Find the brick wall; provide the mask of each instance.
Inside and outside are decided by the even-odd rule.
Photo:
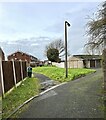
[[[8,60],[13,60],[11,59],[16,60],[25,60],[23,61],[27,60],[29,63],[31,60],[30,56],[24,53],[18,52],[17,52],[13,54],[8,56]]]

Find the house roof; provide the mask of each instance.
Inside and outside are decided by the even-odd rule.
[[[9,55],[8,56],[8,57],[11,56],[16,53],[26,54],[26,55],[31,57],[33,59],[37,59],[37,58],[27,53],[25,53],[21,51],[17,51]]]
[[[85,60],[100,59],[102,59],[102,55],[73,55],[73,57],[79,58]]]

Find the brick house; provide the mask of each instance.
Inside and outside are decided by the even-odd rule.
[[[1,47],[0,48],[0,61],[5,60],[5,56],[3,51]]]
[[[33,56],[23,52],[19,51],[18,51],[14,53],[13,53],[10,55],[8,55],[8,60],[18,60],[27,61],[28,63],[33,62],[37,62],[39,60],[37,58]]]
[[[102,56],[100,55],[74,55],[71,57],[69,57],[68,62],[68,67],[71,68],[100,68],[101,66],[101,62]]]

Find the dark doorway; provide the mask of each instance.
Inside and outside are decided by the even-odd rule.
[[[99,68],[101,67],[101,60],[96,60],[96,67]]]
[[[85,68],[87,68],[86,64],[86,60],[83,60],[84,69]]]
[[[94,69],[95,65],[95,60],[90,60],[90,67],[92,68],[93,67]]]

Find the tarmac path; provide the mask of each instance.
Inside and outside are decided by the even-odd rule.
[[[102,70],[100,69],[98,69],[96,73],[90,74],[86,76],[73,81],[71,81],[52,90],[38,97],[31,101],[28,108],[19,115],[19,118],[100,118],[104,118],[104,113],[102,109],[102,108],[104,105],[102,99],[101,100],[102,94],[101,92],[102,88],[102,81],[103,83],[102,74]]]

